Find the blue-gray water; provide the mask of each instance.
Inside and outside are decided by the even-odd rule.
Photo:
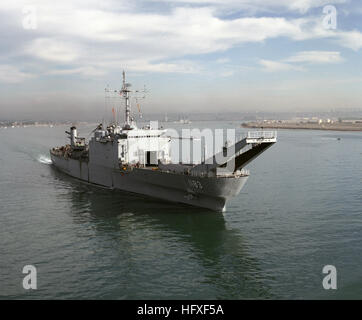
[[[223,214],[150,200],[89,186],[57,172],[47,162],[49,147],[65,144],[64,127],[30,127],[0,130],[0,299],[69,299],[230,299],[253,298],[271,299],[362,298],[362,133],[310,131],[278,131],[279,142],[249,165],[251,175],[240,195],[229,203],[227,211]],[[329,264],[337,268],[338,290],[324,290],[322,286],[322,267]],[[38,290],[27,291],[22,288],[23,265],[36,265]],[[238,123],[203,123],[202,127],[240,127]],[[79,129],[82,134],[91,131],[88,127]]]

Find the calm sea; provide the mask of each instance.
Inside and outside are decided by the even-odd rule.
[[[230,202],[224,214],[148,199],[95,187],[82,183],[54,170],[49,163],[48,148],[66,143],[64,132],[67,128],[61,126],[53,128],[37,127],[0,129],[0,299],[237,299],[253,298],[260,299],[362,299],[362,133],[285,130],[278,133],[278,142],[248,166],[252,174],[241,194]],[[334,265],[337,270],[337,290],[325,290],[322,285],[323,275],[322,270],[325,265]],[[25,290],[22,285],[24,265],[34,265],[37,269],[37,290]],[[236,127],[242,132],[239,122],[199,122],[190,126],[217,128]],[[92,126],[78,127],[81,134],[88,135]]]

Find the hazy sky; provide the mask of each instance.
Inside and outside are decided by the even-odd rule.
[[[361,86],[362,82],[362,2],[357,0],[173,0],[169,1],[77,0],[48,1],[42,0],[0,0],[0,118],[80,118],[91,114],[102,115],[105,107],[104,89],[107,84],[112,88],[119,88],[123,68],[134,88],[142,88],[145,83],[149,91],[142,107],[145,113],[157,112],[260,111],[278,111],[327,110],[339,108],[362,108]],[[334,5],[337,15],[335,20],[332,8],[325,5]]]

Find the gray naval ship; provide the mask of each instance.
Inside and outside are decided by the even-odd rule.
[[[111,124],[107,126],[99,124],[93,132],[93,137],[87,142],[85,138],[77,137],[77,128],[73,125],[67,133],[71,143],[64,146],[52,148],[50,154],[53,165],[61,171],[71,176],[89,183],[101,186],[165,200],[209,209],[217,211],[225,211],[226,202],[231,198],[237,196],[249,177],[249,172],[244,167],[276,142],[276,132],[256,131],[249,132],[244,136],[230,145],[225,143],[219,152],[197,163],[191,160],[187,163],[171,161],[171,151],[172,137],[167,134],[167,130],[149,125],[138,129],[131,113],[130,84],[125,82],[125,73],[123,72],[123,86],[118,92],[125,104],[125,119],[123,125]]]

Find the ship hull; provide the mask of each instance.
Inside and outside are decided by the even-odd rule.
[[[160,199],[210,209],[216,211],[224,211],[227,200],[239,194],[246,181],[249,176],[215,177],[201,177],[178,174],[144,168],[134,168],[131,170],[120,171],[120,170],[93,164],[86,161],[81,161],[76,159],[60,157],[51,153],[52,162],[55,167],[64,173],[88,183],[99,185],[105,187],[112,188]]]

